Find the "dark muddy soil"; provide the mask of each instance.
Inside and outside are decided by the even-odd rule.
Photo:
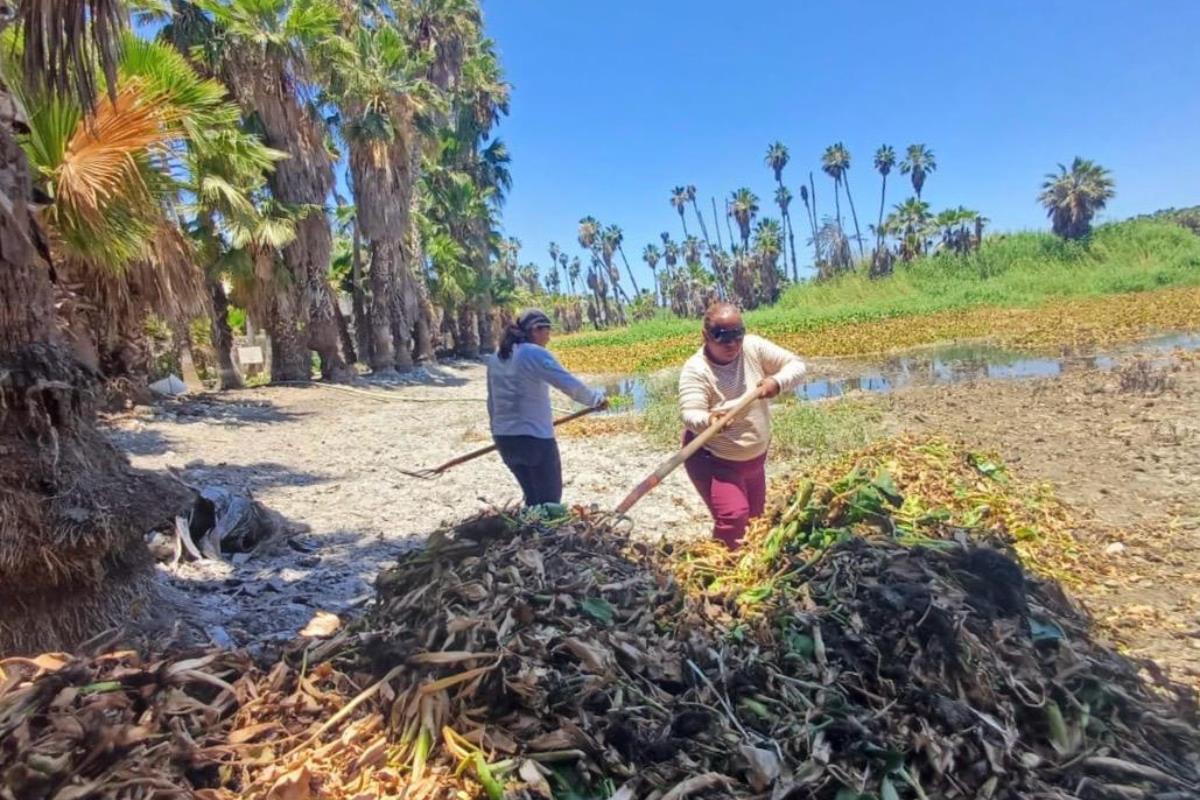
[[[953,386],[901,390],[885,399],[890,430],[944,434],[996,452],[1025,477],[1049,481],[1078,514],[1080,539],[1104,554],[1112,568],[1075,590],[1108,633],[1126,647],[1128,654],[1153,658],[1170,667],[1177,678],[1200,684],[1200,362],[1194,354],[1181,353],[1151,364],[1127,358],[1116,369],[1072,372],[1052,378],[1023,381],[982,380]]]

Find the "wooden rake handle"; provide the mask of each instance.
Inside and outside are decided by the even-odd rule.
[[[467,462],[497,450],[497,446],[493,443],[452,459],[424,472],[430,476],[439,475],[453,467]],[[553,421],[553,426],[558,426],[598,411],[600,407],[588,407],[559,418]]]
[[[652,490],[675,469],[698,451],[710,440],[719,433],[729,424],[747,410],[753,402],[760,399],[759,389],[756,387],[743,396],[729,412],[706,429],[674,455],[659,465],[657,469],[635,487],[616,509],[616,514],[623,515],[644,496]]]

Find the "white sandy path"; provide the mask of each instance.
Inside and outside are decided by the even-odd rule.
[[[111,436],[128,451],[135,466],[156,469],[175,467],[189,484],[217,483],[250,490],[258,500],[308,530],[299,540],[316,546],[311,554],[282,546],[277,552],[239,565],[203,562],[163,576],[216,618],[222,630],[212,631],[218,640],[227,632],[235,642],[283,641],[294,635],[318,609],[347,613],[353,600],[369,596],[372,578],[400,552],[443,522],[458,520],[492,504],[503,505],[520,499],[517,484],[494,453],[453,469],[434,481],[403,477],[396,469],[429,467],[487,442],[484,371],[478,363],[439,364],[424,380],[399,387],[370,387],[366,391],[394,398],[421,398],[437,402],[386,402],[325,387],[275,387],[206,396],[177,410],[147,410],[111,421]],[[611,509],[670,452],[652,447],[634,433],[560,439],[565,481],[564,502]],[[633,509],[634,535],[676,539],[708,535],[709,517],[681,468]],[[570,401],[558,395],[556,405],[566,408]]]

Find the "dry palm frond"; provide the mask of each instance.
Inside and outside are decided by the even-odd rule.
[[[172,112],[163,108],[136,83],[130,83],[119,91],[116,98],[102,102],[84,124],[79,126],[70,141],[53,177],[56,199],[62,213],[76,215],[83,222],[94,226],[101,223],[109,206],[119,200],[139,204],[152,202],[144,173],[148,156],[165,148],[174,136],[169,124]]]

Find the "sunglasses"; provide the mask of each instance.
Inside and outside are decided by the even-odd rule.
[[[740,341],[744,338],[745,332],[744,327],[737,327],[727,328],[715,327],[708,330],[709,336],[715,341],[722,344],[731,344]]]

